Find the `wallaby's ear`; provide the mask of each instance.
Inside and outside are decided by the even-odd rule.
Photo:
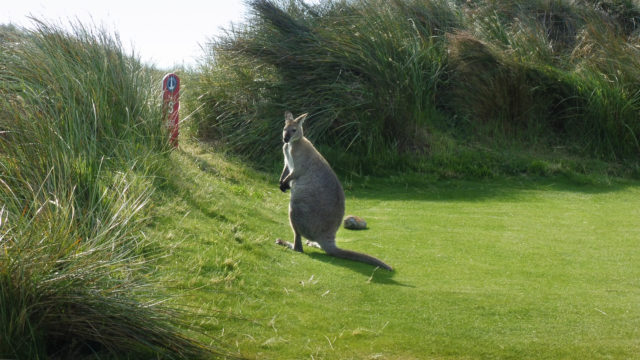
[[[307,118],[308,114],[309,113],[305,113],[297,117],[294,121],[300,125],[302,125],[306,118]]]
[[[290,111],[286,111],[285,114],[285,123],[288,123],[294,121],[293,115]]]

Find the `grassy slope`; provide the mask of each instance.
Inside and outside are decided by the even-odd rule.
[[[255,172],[197,146],[189,145],[172,155],[173,167],[166,170],[167,182],[157,194],[159,219],[150,232],[174,249],[158,273],[180,294],[175,302],[200,311],[193,321],[203,324],[211,335],[245,356],[270,359],[329,358],[383,359],[440,358],[634,358],[640,351],[640,285],[640,252],[637,248],[640,188],[637,183],[577,186],[558,180],[519,179],[475,182],[447,182],[429,183],[407,177],[361,181],[356,186],[347,181],[347,211],[367,218],[371,229],[359,232],[339,231],[339,245],[380,257],[398,270],[392,274],[365,265],[329,257],[308,247],[304,256],[273,245],[275,237],[291,238],[287,217],[288,196],[278,192],[276,175]]]
[[[161,290],[148,281],[148,272],[160,254],[149,250],[154,246],[141,231],[147,224],[148,206],[153,189],[150,180],[167,159],[166,133],[161,126],[162,114],[158,72],[147,68],[123,50],[117,35],[72,21],[68,24],[50,24],[34,19],[30,30],[0,26],[0,358],[22,359],[110,357],[147,358],[207,358],[212,354],[178,330],[181,320],[179,314],[163,306]]]

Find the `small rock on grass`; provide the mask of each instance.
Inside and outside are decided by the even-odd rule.
[[[354,230],[360,230],[365,229],[367,228],[367,224],[365,220],[360,217],[351,215],[348,215],[344,220],[344,228]]]

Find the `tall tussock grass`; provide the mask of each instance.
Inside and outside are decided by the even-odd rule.
[[[358,166],[398,163],[398,159],[428,159],[436,150],[433,145],[443,133],[473,143],[509,142],[563,150],[570,154],[617,161],[636,159],[639,154],[640,114],[639,94],[640,6],[635,0],[538,0],[534,1],[502,0],[325,1],[313,6],[300,1],[251,1],[252,17],[228,31],[226,35],[212,40],[201,67],[196,86],[199,97],[192,102],[201,110],[195,114],[197,135],[225,144],[228,148],[253,158],[264,159],[264,154],[277,155],[277,146],[284,109],[310,113],[308,125],[310,137],[335,158],[355,158]]]
[[[121,358],[202,358],[211,350],[185,335],[180,313],[162,305],[163,294],[147,279],[152,272],[154,259],[161,256],[143,232],[149,214],[147,209],[152,187],[152,178],[163,160],[167,147],[167,138],[161,126],[159,79],[132,57],[124,54],[117,39],[105,31],[74,25],[71,31],[36,21],[35,29],[6,32],[0,45],[0,357],[21,359],[114,357]]]
[[[474,119],[509,128],[528,137],[551,138],[556,144],[572,147],[574,152],[605,159],[634,159],[640,152],[636,138],[640,130],[639,73],[637,66],[640,47],[640,23],[631,32],[628,24],[638,13],[629,10],[628,18],[607,12],[605,2],[532,1],[528,2],[495,2],[481,8],[468,10],[465,14],[477,24],[476,30],[464,32],[476,44],[471,48],[463,41],[451,41],[451,61],[454,66],[453,77],[459,76],[467,81],[452,81],[453,101],[456,110]],[[457,71],[459,64],[475,66],[475,76]],[[611,5],[624,3],[637,10],[631,2],[615,2]],[[488,58],[482,51],[492,54]]]
[[[410,3],[379,1],[366,6],[359,2],[327,2],[313,7],[293,2],[280,6],[268,1],[256,1],[251,4],[255,15],[245,26],[240,26],[212,44],[210,59],[204,62],[198,90],[200,94],[199,130],[201,134],[223,140],[234,149],[249,155],[256,155],[277,147],[285,109],[311,113],[306,130],[318,142],[384,157],[389,148],[415,149],[419,151],[424,144],[424,124],[435,112],[435,94],[442,77],[445,48],[434,36],[457,24],[457,19],[447,2],[432,3],[429,12]],[[432,23],[430,17],[433,11],[438,11],[438,25]],[[414,20],[408,14],[415,14]]]

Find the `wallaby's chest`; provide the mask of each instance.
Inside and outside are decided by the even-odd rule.
[[[292,148],[291,144],[288,143],[284,145],[284,150],[285,164],[291,173],[294,171],[294,163],[292,153]]]

